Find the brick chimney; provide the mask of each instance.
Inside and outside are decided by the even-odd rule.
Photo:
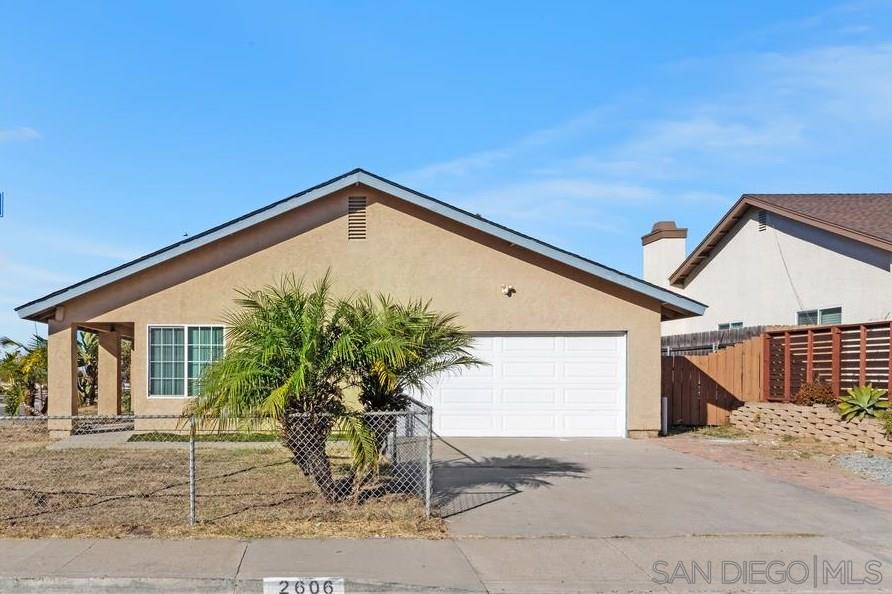
[[[683,261],[686,255],[686,245],[687,229],[677,227],[675,221],[659,221],[653,225],[652,231],[642,237],[643,265],[643,274],[644,280],[666,288],[671,288],[669,277]]]

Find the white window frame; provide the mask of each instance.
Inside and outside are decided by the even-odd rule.
[[[744,327],[742,321],[732,321],[730,322],[725,322],[717,324],[717,328],[719,331],[728,330],[741,329]],[[729,328],[721,328],[722,325],[727,325]]]
[[[160,400],[167,399],[183,400],[184,399],[192,399],[197,396],[188,396],[189,385],[188,367],[189,359],[188,352],[189,328],[223,328],[223,353],[225,356],[226,348],[226,326],[218,323],[192,323],[188,324],[178,323],[151,323],[146,325],[146,354],[145,358],[146,366],[146,390],[147,398]],[[184,393],[181,395],[154,395],[150,393],[151,385],[151,369],[150,365],[151,347],[150,343],[151,337],[151,328],[182,328],[184,332],[183,341],[183,385]]]
[[[816,325],[827,325],[822,322],[822,313],[827,310],[836,309],[840,309],[840,324],[843,324],[843,305],[828,305],[826,306],[812,307],[799,310],[795,313],[794,322],[795,326],[804,325],[799,323],[799,315],[808,312],[816,312],[817,321]]]

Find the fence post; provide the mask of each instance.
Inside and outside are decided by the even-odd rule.
[[[831,388],[835,396],[839,396],[841,391],[841,331],[838,325],[831,328]]]
[[[810,327],[807,331],[806,363],[806,376],[805,380],[808,384],[814,381],[814,365],[813,361],[814,357],[814,332]]]
[[[770,343],[771,339],[769,334],[766,332],[762,334],[762,353],[761,378],[761,388],[760,401],[770,401],[770,378],[771,352]]]
[[[892,323],[891,321],[887,329],[889,334],[888,337],[889,355],[888,360],[887,379],[886,377],[887,382],[886,387],[889,394],[892,394]]]
[[[195,422],[194,417],[190,417],[190,427],[189,450],[188,458],[189,470],[189,516],[190,526],[194,525],[196,521],[196,506],[195,508],[196,492],[195,455]]]
[[[791,338],[790,333],[788,330],[784,335],[784,399],[785,403],[791,401],[791,381],[792,365]]]
[[[860,327],[859,372],[859,385],[866,385],[867,369],[867,327],[863,323]]]
[[[429,406],[427,408],[426,456],[425,489],[425,513],[427,518],[431,518],[432,498],[432,479],[433,435],[432,425],[433,419],[433,408]]]

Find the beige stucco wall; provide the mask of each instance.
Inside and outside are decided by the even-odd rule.
[[[330,268],[339,293],[361,290],[387,292],[398,298],[431,298],[434,308],[457,313],[468,331],[627,331],[628,340],[628,429],[653,432],[659,428],[660,345],[660,305],[654,300],[597,279],[579,271],[464,226],[364,186],[357,186],[328,196],[255,227],[66,303],[62,323],[51,323],[51,332],[82,322],[135,323],[131,379],[133,409],[136,414],[180,413],[183,399],[147,399],[146,325],[218,323],[232,304],[235,288],[258,288],[292,272],[313,280]],[[368,239],[347,241],[346,197],[367,196]],[[501,284],[511,284],[517,292],[509,299],[501,291]],[[51,400],[64,386],[51,379]]]

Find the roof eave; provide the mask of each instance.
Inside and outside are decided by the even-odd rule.
[[[709,256],[718,243],[739,221],[745,210],[751,207],[761,209],[864,243],[892,252],[892,243],[859,231],[787,209],[772,203],[764,201],[744,193],[738,200],[671,275],[668,279],[672,285],[686,282],[690,276]],[[703,253],[708,247],[709,253]]]
[[[185,240],[25,304],[15,309],[20,318],[44,322],[55,307],[89,292],[262,222],[306,204],[316,199],[357,183],[373,188],[529,250],[652,298],[684,317],[703,315],[706,305],[635,277],[631,276],[533,238],[361,169],[356,169],[343,175]]]

